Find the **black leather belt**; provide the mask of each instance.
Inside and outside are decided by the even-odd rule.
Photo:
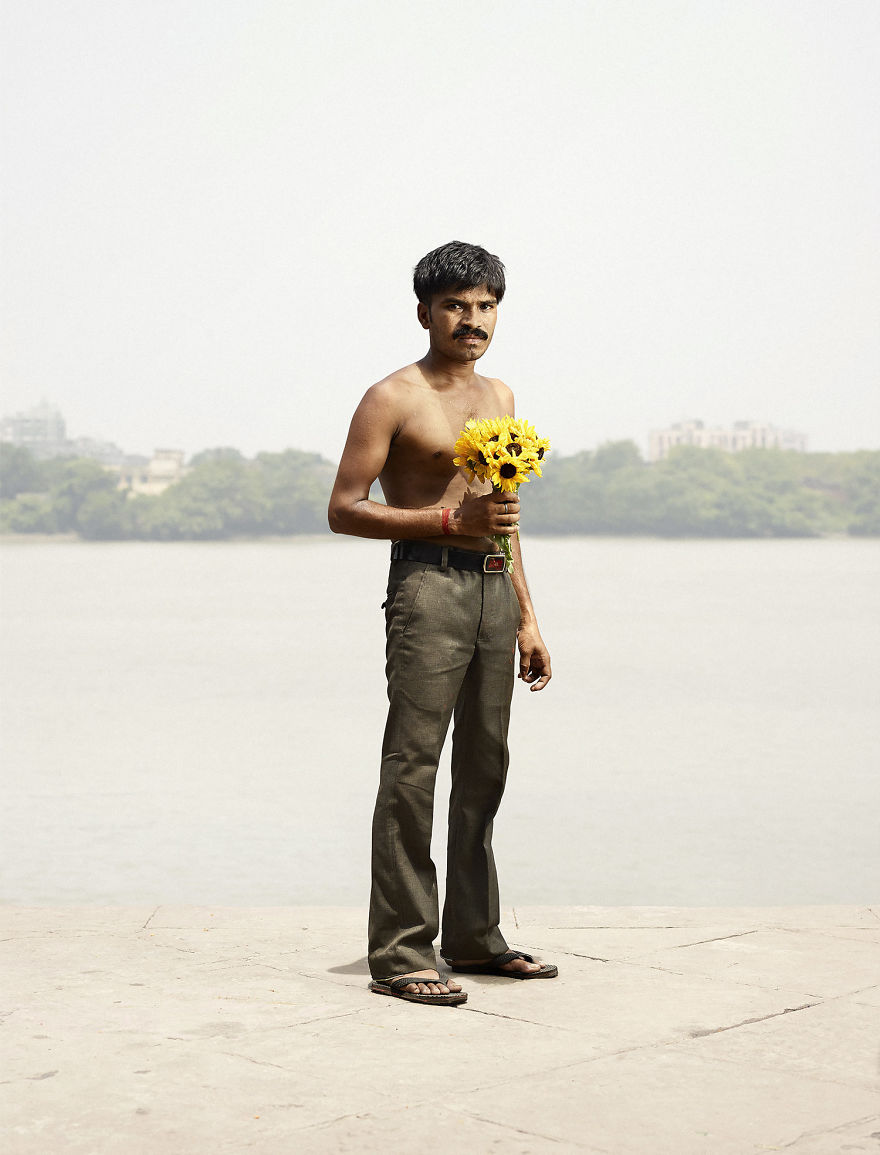
[[[503,553],[484,554],[477,551],[446,547],[418,541],[397,541],[392,543],[391,560],[407,560],[442,566],[446,554],[445,563],[448,567],[479,572],[492,573],[505,572],[506,560]]]

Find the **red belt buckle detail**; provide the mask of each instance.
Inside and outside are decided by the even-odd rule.
[[[506,559],[504,554],[487,554],[484,559],[483,570],[486,573],[503,572],[506,568]]]

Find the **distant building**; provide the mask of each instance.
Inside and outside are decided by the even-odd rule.
[[[3,417],[0,421],[0,441],[27,448],[37,459],[45,459],[71,452],[66,435],[66,425],[60,411],[44,399],[32,409]]]
[[[648,461],[656,461],[666,458],[673,447],[680,445],[691,445],[703,448],[717,448],[731,453],[751,448],[773,448],[806,452],[806,435],[794,431],[782,429],[766,423],[751,421],[738,421],[727,427],[707,428],[701,420],[691,420],[674,424],[666,429],[651,431],[649,439]]]
[[[90,458],[105,466],[121,466],[128,460],[123,450],[113,443],[88,437],[80,437],[72,440],[67,437],[66,424],[61,412],[44,399],[40,404],[29,410],[0,418],[0,441],[28,449],[36,459],[43,460],[58,457],[77,457]]]
[[[190,470],[184,465],[185,455],[184,450],[168,449],[156,449],[149,462],[124,465],[120,470],[119,488],[128,491],[129,495],[158,495],[183,478]]]
[[[65,420],[57,408],[44,400],[32,409],[0,418],[0,441],[26,448],[39,460],[60,457],[90,458],[119,478],[118,487],[130,494],[158,495],[184,477],[190,470],[184,465],[185,451],[173,449],[156,449],[151,459],[141,455],[127,454],[114,443],[89,437],[67,438]]]

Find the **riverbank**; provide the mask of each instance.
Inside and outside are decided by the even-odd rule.
[[[469,976],[467,1005],[454,1009],[416,1006],[368,993],[364,945],[365,910],[357,908],[298,907],[251,909],[171,906],[1,908],[0,919],[5,985],[4,1148],[6,1155],[255,1153],[261,1155],[418,1150],[527,1153],[561,1151],[691,1155],[785,1150],[804,1155],[875,1150],[880,1124],[876,1045],[880,1023],[880,907],[699,908],[519,907],[503,912],[510,944],[559,963],[560,978],[537,983]]]

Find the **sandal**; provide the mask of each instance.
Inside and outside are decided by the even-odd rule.
[[[438,971],[438,979],[415,978],[408,976],[393,978],[372,979],[369,985],[371,991],[409,1001],[427,1004],[446,1005],[457,1005],[467,1001],[467,993],[463,991],[457,992],[426,994],[415,992],[410,992],[405,989],[408,985],[423,983],[445,983],[447,976],[440,975]]]
[[[455,965],[447,958],[443,957],[452,971],[459,973],[493,975],[508,978],[527,980],[532,979],[558,977],[558,968],[552,964],[541,964],[541,969],[536,971],[506,970],[503,965],[517,959],[521,959],[531,963],[536,961],[530,954],[513,950],[504,953],[484,963]]]

